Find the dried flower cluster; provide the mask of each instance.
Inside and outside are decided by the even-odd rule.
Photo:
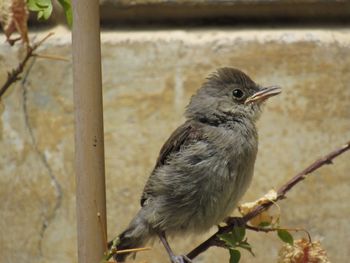
[[[319,241],[314,242],[310,242],[306,239],[301,239],[294,242],[294,245],[286,244],[280,249],[278,263],[330,263],[329,259],[328,259],[326,251],[322,248]]]
[[[238,207],[238,209],[241,215],[244,216],[246,215],[255,209],[259,206],[269,202],[275,202],[277,199],[277,192],[274,190],[270,190],[269,192],[259,199],[252,202],[248,202],[243,204]],[[276,221],[278,217],[271,215],[269,210],[267,210],[262,212],[255,217],[251,220],[250,219],[250,224],[253,226],[258,226],[262,223],[266,223],[273,224],[275,220]]]
[[[26,43],[29,44],[28,35],[27,23],[28,19],[28,12],[26,2],[25,0],[0,0],[0,21],[8,42],[12,45],[18,40],[21,39]],[[10,37],[14,32],[18,32],[21,37],[12,39]]]

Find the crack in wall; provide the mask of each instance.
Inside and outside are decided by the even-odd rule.
[[[31,141],[35,151],[45,168],[52,184],[55,190],[56,201],[51,213],[44,213],[47,211],[43,211],[44,220],[43,220],[39,234],[40,238],[38,246],[39,256],[42,257],[42,243],[45,233],[45,232],[55,217],[62,203],[63,193],[62,187],[56,177],[44,153],[39,149],[30,120],[28,112],[28,92],[27,85],[28,77],[35,63],[36,58],[34,58],[26,71],[22,81],[21,80],[22,96],[22,109],[24,116],[25,125],[28,130]]]

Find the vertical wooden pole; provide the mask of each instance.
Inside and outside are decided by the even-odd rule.
[[[76,182],[77,219],[78,237],[78,262],[83,263],[97,263],[101,261],[105,249],[106,217],[106,208],[105,185],[104,162],[103,116],[102,97],[101,63],[99,13],[99,0],[73,0],[73,33],[72,37],[73,51],[73,75],[75,118],[75,148]]]

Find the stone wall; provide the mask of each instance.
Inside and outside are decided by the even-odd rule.
[[[261,85],[277,84],[283,87],[283,94],[270,100],[259,123],[260,146],[254,180],[243,200],[254,200],[272,188],[276,188],[315,159],[350,139],[350,30],[340,27],[333,29],[266,29],[260,30],[229,28],[179,30],[103,31],[102,38],[105,137],[108,222],[108,235],[111,239],[124,228],[139,208],[140,194],[162,144],[173,129],[183,122],[183,111],[189,99],[210,72],[221,66],[232,66],[242,69]],[[73,113],[72,94],[72,62],[37,59],[26,69],[29,73],[23,82],[19,82],[10,89],[2,100],[0,114],[0,232],[0,262],[24,262],[33,263],[76,262],[76,238]],[[289,198],[281,203],[283,226],[307,228],[315,239],[321,239],[333,262],[346,262],[350,255],[348,248],[350,210],[348,204],[350,190],[348,185],[350,165],[348,152],[336,160],[334,165],[323,168],[316,172],[289,194]],[[248,237],[254,248],[256,258],[244,252],[242,262],[275,262],[281,243],[275,234],[248,233]],[[41,52],[71,58],[70,32],[63,28],[52,28],[56,33],[43,47]],[[22,53],[18,47],[11,48],[6,44],[0,44],[0,83],[4,81],[7,71],[17,64]],[[174,238],[171,242],[178,253],[185,253],[210,234],[206,232],[203,236]],[[134,262],[166,262],[165,251],[156,241],[152,251],[139,254]],[[228,262],[227,251],[213,247],[195,262]],[[46,34],[42,31],[37,38]]]

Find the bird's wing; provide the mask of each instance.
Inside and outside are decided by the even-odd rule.
[[[198,124],[193,122],[186,122],[175,130],[168,139],[163,146],[160,151],[160,153],[155,166],[155,169],[159,167],[160,165],[164,165],[166,162],[170,154],[177,152],[188,143],[191,141],[200,139],[201,135],[200,129]]]
[[[151,176],[154,174],[154,170],[163,165],[167,163],[169,156],[181,150],[185,146],[194,141],[196,141],[202,138],[202,133],[200,128],[200,124],[192,121],[187,121],[182,125],[175,130],[168,139],[162,147],[154,169]],[[146,201],[147,197],[150,193],[149,192],[148,182],[147,182],[144,189],[141,199],[141,207],[144,203]]]

